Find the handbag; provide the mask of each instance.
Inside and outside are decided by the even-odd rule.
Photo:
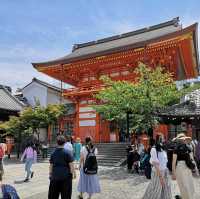
[[[193,171],[195,170],[196,166],[192,159],[191,158],[189,153],[187,153],[187,157],[185,161],[188,168]]]
[[[199,178],[200,177],[199,173],[196,169],[192,171],[192,176],[195,178]]]

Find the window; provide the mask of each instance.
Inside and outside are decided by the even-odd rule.
[[[64,135],[69,135],[69,136],[73,135],[73,129],[74,127],[73,122],[69,121],[66,121],[64,124]]]
[[[114,72],[116,73],[112,73],[111,72],[110,77],[114,77],[119,76],[119,72]]]
[[[127,75],[131,72],[127,71],[122,71],[121,74],[123,75]]]
[[[84,82],[88,81],[88,77],[84,77],[82,81]]]

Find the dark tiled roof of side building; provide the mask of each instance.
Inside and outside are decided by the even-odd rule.
[[[188,100],[189,101],[187,101],[177,104],[174,105],[166,108],[162,110],[157,114],[162,117],[162,116],[166,116],[170,117],[170,116],[174,117],[191,116],[200,116],[200,107],[198,106],[193,102]]]
[[[179,23],[179,19],[178,17],[169,21],[156,25],[148,27],[134,31],[106,38],[95,41],[79,44],[75,44],[73,47],[72,53],[69,54],[63,57],[50,61],[39,63],[32,63],[34,67],[41,66],[45,66],[57,64],[68,63],[78,60],[83,59],[85,59],[92,56],[103,56],[104,54],[122,51],[122,50],[126,50],[130,48],[138,48],[143,46],[147,43],[149,42],[149,44],[153,40],[158,39],[164,36],[178,32],[182,30],[182,26]]]
[[[0,86],[0,109],[5,110],[14,111],[18,111],[16,112],[20,111],[25,107],[23,103],[19,101],[16,97],[14,97],[10,91],[8,91],[6,87],[1,85]]]
[[[58,87],[48,83],[40,80],[36,78],[33,78],[31,82],[24,87],[23,86],[22,90],[27,87],[33,82],[37,82],[38,83],[48,88],[52,89],[56,91],[61,92],[61,88]]]

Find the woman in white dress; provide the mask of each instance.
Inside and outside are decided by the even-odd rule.
[[[161,144],[157,143],[158,144],[154,144],[151,150],[150,155],[151,155],[150,162],[152,166],[151,181],[147,188],[147,189],[143,197],[143,199],[172,199],[171,188],[171,186],[169,176],[169,172],[167,166],[167,155],[165,151],[163,149]]]

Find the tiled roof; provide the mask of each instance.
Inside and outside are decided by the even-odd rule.
[[[16,98],[3,86],[0,86],[0,109],[14,111],[21,111],[23,109],[24,105]]]
[[[160,111],[158,115],[161,116],[195,116],[200,115],[200,106],[198,106],[193,102],[188,100],[188,101],[168,107]]]
[[[87,58],[87,56],[93,56],[91,55],[98,56],[102,55],[105,53],[119,51],[125,48],[125,49],[133,45],[138,48],[143,46],[144,46],[144,42],[150,41],[156,38],[160,38],[161,37],[181,30],[182,28],[180,24],[179,23],[179,19],[178,17],[169,21],[156,25],[148,27],[134,31],[106,38],[95,41],[79,44],[75,44],[71,53],[61,58],[54,60],[46,62],[40,63],[33,63],[34,68],[35,67],[40,66],[46,66],[55,64],[59,64],[63,62],[67,63],[79,59]]]
[[[185,95],[185,96],[180,99],[180,103],[178,104],[173,105],[165,108],[164,109],[159,111],[158,115],[163,116],[200,116],[200,89],[196,89]]]
[[[23,89],[30,85],[32,82],[36,82],[48,88],[55,90],[59,92],[61,92],[61,88],[55,86],[46,82],[40,80],[36,78],[33,78],[31,83],[30,83],[23,88]]]

